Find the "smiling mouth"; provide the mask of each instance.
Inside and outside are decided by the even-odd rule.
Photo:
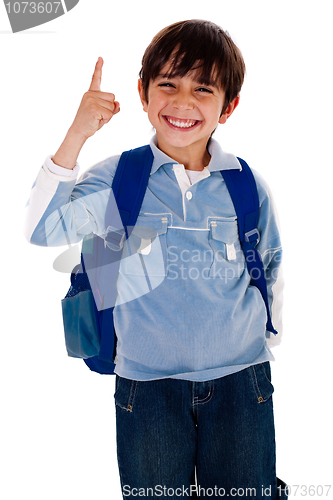
[[[174,128],[185,130],[191,129],[192,128],[196,125],[200,123],[200,121],[199,120],[183,119],[174,118],[169,116],[164,116],[164,119]]]

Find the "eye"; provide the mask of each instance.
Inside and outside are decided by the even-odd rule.
[[[210,94],[214,93],[209,89],[205,87],[200,87],[196,89],[196,91],[203,92],[212,93]]]
[[[175,86],[169,82],[165,82],[161,83],[157,86],[162,87],[167,87],[174,88]]]

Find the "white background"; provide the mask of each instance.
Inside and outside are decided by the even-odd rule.
[[[114,92],[121,105],[121,112],[86,144],[80,155],[81,172],[99,160],[149,142],[151,127],[141,108],[136,88],[142,54],[155,33],[168,24],[190,18],[210,19],[228,30],[242,51],[248,68],[239,108],[227,123],[215,135],[225,150],[242,157],[263,176],[271,187],[279,213],[284,250],[285,299],[284,338],[281,346],[273,350],[277,362],[272,363],[277,441],[277,474],[290,485],[333,485],[332,462],[331,400],[332,396],[332,270],[331,176],[332,61],[331,2],[239,0],[158,2],[154,1],[80,0],[79,4],[67,14],[45,25],[17,34],[11,33],[4,5],[0,3],[1,117],[1,214],[2,282],[1,321],[0,497],[6,500],[50,500],[121,499],[116,458],[114,408],[113,404],[114,378],[91,373],[82,361],[67,358],[64,344],[60,301],[68,289],[69,275],[53,271],[52,262],[65,248],[49,249],[32,246],[22,236],[24,210],[31,186],[46,155],[55,153],[74,117],[82,96],[88,88],[97,57],[104,57],[102,90]],[[333,487],[328,497],[324,488],[323,498],[333,498]]]

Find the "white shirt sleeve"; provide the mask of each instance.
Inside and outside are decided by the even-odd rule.
[[[44,163],[44,167],[45,167],[51,172],[57,175],[59,175],[65,177],[75,177],[78,175],[79,169],[80,168],[78,163],[76,163],[74,168],[72,169],[67,169],[67,168],[56,165],[52,160],[53,156],[49,155],[46,159]]]

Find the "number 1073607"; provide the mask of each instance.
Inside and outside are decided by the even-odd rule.
[[[301,496],[306,497],[304,496],[328,497],[332,485],[286,485],[285,488],[278,486],[280,497],[283,490],[289,497],[294,496]]]
[[[7,9],[8,14],[21,14],[28,13],[32,14],[36,13],[41,14],[45,13],[49,14],[53,13],[56,14],[62,2],[53,1],[53,2],[31,2],[19,1],[21,2],[15,1],[17,2],[9,2],[5,4]]]

